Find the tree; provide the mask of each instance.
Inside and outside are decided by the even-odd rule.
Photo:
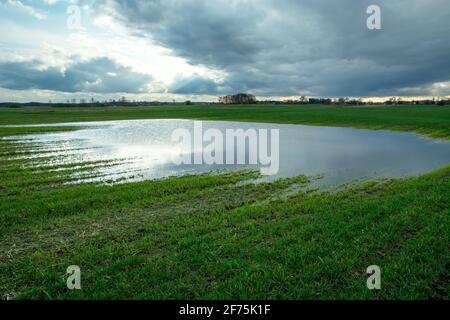
[[[346,98],[341,97],[341,98],[338,99],[338,104],[343,104],[341,105],[348,103],[346,102],[350,99]]]
[[[396,97],[391,97],[389,100],[390,104],[395,104],[393,105],[398,104],[399,99]]]

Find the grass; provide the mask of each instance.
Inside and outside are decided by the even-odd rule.
[[[74,173],[82,173],[88,178],[96,175],[95,167],[115,165],[107,162],[50,165],[48,156],[40,154],[32,141],[0,140],[0,295],[23,299],[431,299],[448,299],[450,295],[449,267],[450,203],[450,166],[419,177],[368,183],[331,192],[308,190],[308,178],[301,176],[258,185],[251,182],[258,174],[252,171],[167,178],[162,180],[108,185],[72,181]],[[0,110],[4,124],[62,121],[105,120],[115,117],[152,117],[155,109],[155,118],[168,107],[138,109],[119,108],[109,112],[104,110],[26,109],[33,114],[29,117],[20,116],[21,109]],[[441,126],[448,122],[448,109],[433,110],[420,107],[395,125],[395,117],[380,108],[369,109],[380,112],[373,122],[381,129],[409,130],[446,138],[449,134]],[[285,111],[250,112],[251,108],[243,110],[241,119],[235,107],[223,107],[223,112],[239,120],[254,121],[271,116],[278,122],[288,122],[288,107],[273,107]],[[0,137],[37,132],[51,132],[75,128],[49,125],[45,127],[21,128],[0,128]],[[66,287],[66,267],[76,264],[82,268],[82,291],[69,291]],[[368,291],[366,268],[370,265],[380,265],[382,272],[382,290]],[[179,117],[170,106],[166,116],[180,118],[195,114],[207,118],[210,110],[205,107],[180,108]],[[313,121],[314,108],[294,107],[291,121]],[[365,127],[365,109],[344,108],[344,113],[356,113],[345,123]],[[319,108],[315,111],[320,114],[326,110],[335,115],[322,118],[316,114],[317,121],[339,121],[341,109]],[[11,159],[23,151],[34,158]],[[407,109],[396,107],[388,111],[408,113]]]
[[[210,106],[193,106],[163,106],[141,107],[76,107],[54,107],[0,108],[0,124],[28,124],[102,120],[143,119],[165,119],[169,118],[186,119],[221,120],[299,124],[349,127],[403,131],[410,131],[432,137],[450,139],[450,106],[411,106],[407,105],[380,107],[352,107],[301,105],[273,106],[269,105],[237,106],[214,105]]]

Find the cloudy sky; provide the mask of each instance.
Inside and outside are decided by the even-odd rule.
[[[261,97],[320,96],[337,97],[434,96],[450,95],[450,0],[170,0],[0,0],[0,101],[65,101],[72,98],[105,99],[125,96],[130,99],[171,101],[175,100],[213,101],[217,96],[237,92],[249,92]],[[377,4],[381,9],[381,30],[369,30],[366,26],[368,5]]]

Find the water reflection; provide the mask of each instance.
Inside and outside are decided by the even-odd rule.
[[[278,128],[280,132],[280,169],[278,175],[263,178],[269,180],[302,174],[309,175],[325,174],[322,184],[342,183],[363,177],[396,177],[421,174],[450,163],[450,143],[421,137],[413,134],[328,127],[209,121],[203,123],[204,129],[215,128],[225,133],[225,129],[265,129]],[[62,156],[53,160],[54,164],[71,163],[85,161],[120,160],[119,165],[100,168],[101,176],[95,179],[102,181],[124,179],[130,181],[159,178],[190,173],[206,172],[214,170],[233,169],[242,168],[242,166],[216,165],[175,165],[172,161],[174,153],[179,152],[179,147],[171,139],[172,131],[178,128],[193,130],[194,122],[189,120],[126,120],[119,121],[64,124],[72,126],[78,125],[82,128],[78,131],[32,135],[25,138],[30,138],[43,150],[48,150],[47,155],[57,155]]]

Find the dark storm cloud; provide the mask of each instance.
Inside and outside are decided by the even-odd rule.
[[[169,89],[168,91],[172,93],[181,94],[210,94],[227,93],[220,86],[219,84],[212,80],[198,76],[193,77],[177,79],[174,83]]]
[[[228,75],[223,85],[231,91],[249,91],[262,95],[285,95],[296,94],[365,96],[369,95],[412,94],[430,87],[432,83],[450,81],[450,40],[450,3],[446,0],[379,0],[375,1],[333,0],[234,0],[155,0],[151,1],[113,0],[99,0],[96,7],[99,11],[109,14],[138,34],[151,38],[192,63],[223,69]],[[367,7],[372,4],[378,4],[382,10],[382,30],[373,31],[366,28]]]
[[[136,93],[145,91],[151,77],[137,73],[126,67],[122,66],[107,58],[97,58],[86,61],[77,62],[70,65],[63,71],[55,67],[41,68],[39,61],[18,62],[0,62],[0,87],[17,90],[38,89],[50,90],[66,92],[85,92],[108,93],[121,92]]]

